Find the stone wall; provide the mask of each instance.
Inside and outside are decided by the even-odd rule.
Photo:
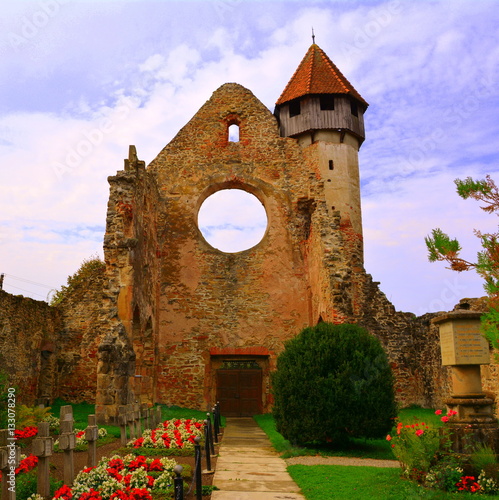
[[[50,306],[45,302],[12,295],[0,290],[0,366],[9,374],[9,384],[19,387],[18,401],[30,405],[40,402],[48,405],[55,398],[62,398],[69,402],[95,402],[97,371],[97,350],[107,326],[102,316],[103,310],[102,305],[104,269],[100,268],[89,274],[75,286],[69,287],[60,303],[56,306]]]
[[[49,399],[54,396],[54,390],[56,378],[56,367],[54,361],[54,356],[62,327],[62,319],[59,311],[49,307],[48,303],[18,296],[11,295],[0,289],[0,366],[8,375],[9,386],[18,387],[17,396],[17,402],[32,406],[39,399]]]
[[[63,299],[56,307],[60,313],[63,326],[59,333],[56,355],[57,371],[57,396],[69,402],[94,402],[96,392],[98,347],[108,327],[103,316],[103,286],[105,278],[105,265],[97,267],[86,273],[78,283],[68,288]]]

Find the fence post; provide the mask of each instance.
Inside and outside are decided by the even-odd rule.
[[[162,411],[161,406],[158,405],[156,408],[156,419],[155,428],[157,428],[160,424],[162,420]]]
[[[137,438],[140,438],[142,435],[141,419],[140,406],[138,403],[134,403],[136,404],[133,404],[133,408],[135,424],[136,434]]]
[[[200,443],[201,439],[198,435],[194,438],[195,444],[195,472],[196,500],[202,500],[202,485],[201,464],[201,448]]]
[[[128,425],[130,437],[131,440],[135,440],[137,438],[135,434],[135,424],[134,420],[133,407],[131,404],[127,404],[126,407],[126,420]]]
[[[0,468],[2,472],[2,500],[15,500],[16,496],[15,468],[19,467],[20,457],[20,451],[15,442],[14,431],[5,429],[0,431]]]
[[[210,473],[211,471],[211,456],[210,452],[209,435],[208,421],[204,419],[204,428],[205,444],[205,448],[206,464],[207,472]]]
[[[216,406],[215,404],[216,412],[216,416],[218,428],[218,432],[220,436],[221,434],[221,417],[220,404],[217,400]]]
[[[214,443],[218,444],[218,426],[216,414],[216,407],[213,407],[212,409],[213,421],[213,433]]]
[[[149,429],[148,416],[148,408],[146,403],[142,403],[144,404],[141,404],[141,416],[144,430]]]
[[[98,428],[96,424],[96,415],[88,415],[88,426],[85,431],[85,437],[88,442],[88,452],[87,467],[92,467],[97,465],[96,455],[96,451],[98,436]]]
[[[214,445],[213,436],[213,431],[211,423],[211,416],[209,412],[207,414],[208,427],[209,441],[211,453],[211,455],[215,455]]]
[[[122,446],[127,444],[127,422],[126,407],[121,405],[118,409],[118,421],[120,428],[120,438]]]
[[[38,457],[37,474],[37,493],[43,497],[47,497],[50,495],[49,464],[49,458],[53,453],[53,438],[49,436],[49,422],[39,422],[37,437],[33,440],[32,449],[33,454]]]
[[[76,445],[76,437],[74,433],[73,422],[73,416],[72,405],[61,406],[60,413],[60,427],[61,433],[59,437],[59,448],[64,451],[64,470],[63,475],[65,484],[72,487],[74,480],[74,456],[73,451]]]
[[[183,489],[183,479],[181,475],[184,468],[180,465],[176,465],[174,468],[175,477],[174,480],[174,500],[184,500]]]

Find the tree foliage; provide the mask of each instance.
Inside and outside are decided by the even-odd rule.
[[[385,353],[379,341],[360,326],[348,324],[336,325],[320,322],[317,326],[304,329],[300,334],[286,343],[285,349],[277,358],[277,369],[272,378],[274,401],[273,412],[277,429],[284,437],[294,443],[301,444],[312,442],[339,442],[351,437],[375,438],[384,436],[391,428],[397,412],[393,386],[394,379]]]
[[[440,229],[434,229],[431,236],[425,238],[430,262],[439,261],[445,261],[450,265],[450,269],[460,272],[473,269],[484,279],[484,287],[489,299],[489,312],[482,317],[482,326],[487,337],[492,343],[495,348],[499,347],[499,331],[497,327],[499,323],[499,231],[494,233],[483,233],[475,228],[474,232],[481,241],[482,250],[478,252],[476,262],[470,262],[460,257],[461,247],[457,239],[452,239]],[[475,180],[469,177],[464,180],[456,179],[455,182],[458,195],[465,199],[470,198],[482,202],[481,208],[486,212],[491,214],[495,213],[499,215],[499,191],[494,181],[488,175],[482,180]]]
[[[101,273],[105,270],[105,264],[98,256],[92,256],[89,258],[84,260],[77,271],[72,275],[67,277],[67,286],[62,286],[61,289],[56,292],[50,301],[50,306],[55,306],[59,304],[71,293],[82,286],[84,287],[89,279]]]

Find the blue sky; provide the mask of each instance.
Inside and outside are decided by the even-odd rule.
[[[35,2],[3,1],[0,33],[0,272],[6,273],[4,290],[44,300],[51,289],[60,287],[86,257],[101,255],[108,194],[107,177],[122,169],[129,143],[136,145],[139,157],[149,163],[222,83],[234,81],[248,87],[270,110],[310,45],[313,25],[317,42],[370,104],[365,116],[367,136],[360,153],[366,269],[398,309],[419,313],[452,308],[459,298],[482,295],[482,281],[473,273],[457,274],[427,260],[424,238],[436,226],[461,239],[465,256],[473,260],[480,244],[471,229],[496,230],[496,217],[483,213],[475,202],[461,200],[455,193],[453,179],[470,176],[482,178],[488,173],[499,182],[499,33],[499,10],[495,1],[351,1],[268,2],[233,0],[168,2],[42,0]],[[212,209],[211,227],[220,224],[218,211]]]

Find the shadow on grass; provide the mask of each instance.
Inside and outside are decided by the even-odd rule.
[[[351,439],[340,446],[332,443],[327,445],[312,444],[305,446],[294,446],[279,433],[277,432],[274,420],[272,414],[256,415],[254,418],[258,424],[266,433],[275,449],[280,453],[282,458],[289,458],[299,456],[314,455],[327,456],[339,456],[391,460],[395,460],[391,448],[390,443],[384,439]]]

